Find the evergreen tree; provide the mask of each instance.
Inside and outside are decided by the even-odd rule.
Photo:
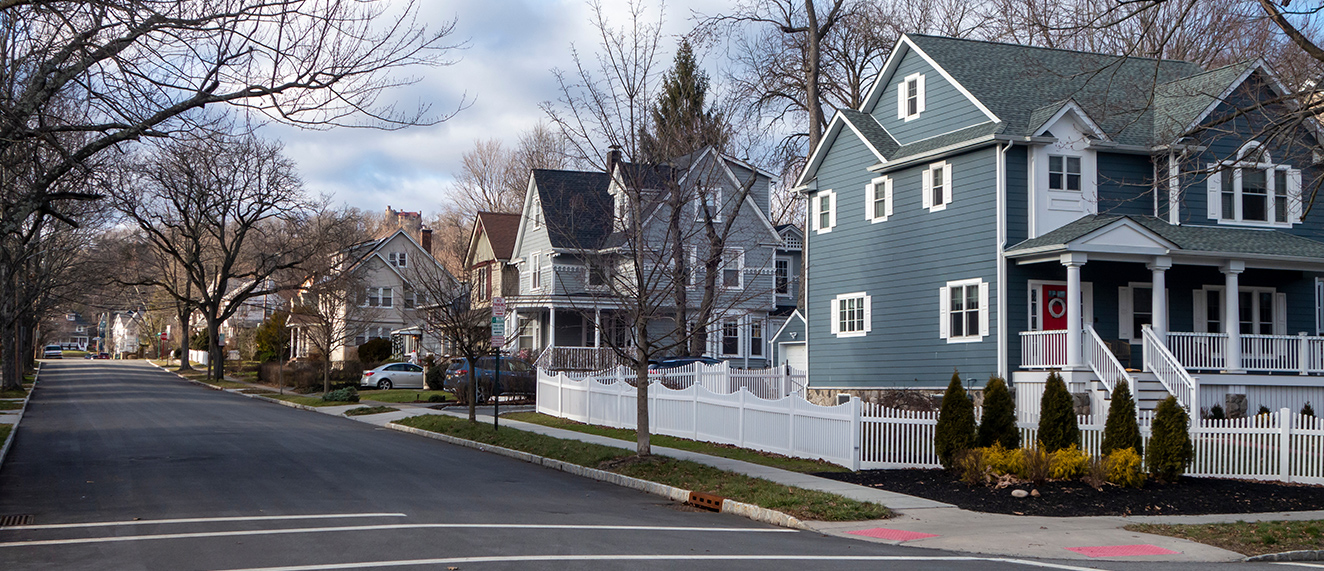
[[[1157,407],[1152,427],[1152,434],[1147,453],[1145,457],[1148,470],[1158,480],[1166,482],[1176,481],[1194,456],[1193,446],[1188,431],[1188,417],[1186,412],[1177,402],[1176,397],[1170,396]]]
[[[975,426],[973,410],[973,404],[962,386],[959,372],[954,372],[948,388],[944,394],[935,431],[935,450],[943,467],[951,468],[955,457],[959,452],[972,448],[975,442]]]
[[[1315,417],[1315,412],[1310,402],[1308,400],[1303,406],[1299,414],[1302,416]]]
[[[1020,435],[1015,416],[1015,404],[1004,380],[993,374],[986,385],[982,416],[978,431],[978,446],[983,447],[991,446],[996,443],[1007,449],[1014,449],[1020,447]]]
[[[1102,454],[1106,456],[1114,450],[1131,448],[1138,454],[1143,455],[1142,440],[1136,416],[1135,403],[1127,383],[1123,381],[1119,381],[1113,392],[1105,425],[1104,437],[1101,447]]]
[[[707,74],[699,68],[688,40],[682,40],[676,54],[673,66],[663,77],[661,93],[651,111],[653,125],[640,133],[640,152],[644,162],[657,163],[688,154],[709,145],[724,146],[729,136],[723,126],[723,115],[712,108],[705,109],[709,80]]]
[[[1051,371],[1048,377],[1044,393],[1041,399],[1040,418],[1038,429],[1038,438],[1045,451],[1049,453],[1075,445],[1080,446],[1081,435],[1074,410],[1074,401],[1058,371]]]
[[[262,362],[278,361],[284,359],[289,345],[290,333],[287,327],[288,314],[284,312],[276,312],[262,323],[255,331],[255,360]]]

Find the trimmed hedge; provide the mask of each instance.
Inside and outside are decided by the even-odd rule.
[[[360,398],[357,391],[354,387],[346,387],[325,393],[322,397],[322,401],[335,402],[359,402]]]
[[[1143,441],[1136,416],[1135,403],[1128,385],[1125,381],[1120,381],[1114,390],[1108,412],[1101,449],[1102,455],[1108,456],[1115,450],[1130,448],[1139,454],[1143,454]]]
[[[1174,396],[1170,396],[1158,405],[1152,427],[1152,435],[1145,458],[1149,473],[1157,479],[1164,482],[1176,482],[1194,456],[1193,446],[1188,431],[1189,418],[1186,412],[1178,403]]]
[[[1080,447],[1081,435],[1075,413],[1073,399],[1058,371],[1052,371],[1048,376],[1044,393],[1041,399],[1038,439],[1046,452],[1050,453],[1073,446]]]
[[[955,372],[944,395],[935,431],[935,450],[942,465],[946,468],[953,469],[955,459],[958,453],[973,448],[975,443],[975,426],[973,404],[962,386],[959,372]]]
[[[1016,423],[1014,401],[1003,379],[993,374],[985,387],[982,418],[979,424],[977,442],[979,447],[987,447],[997,444],[1006,449],[1014,449],[1020,447],[1020,433]]]

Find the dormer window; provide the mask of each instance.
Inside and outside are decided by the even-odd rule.
[[[1253,141],[1240,148],[1236,161],[1226,161],[1217,165],[1211,165],[1208,185],[1209,217],[1224,222],[1287,226],[1300,221],[1301,207],[1301,172],[1286,165],[1274,164],[1269,151]]]
[[[923,74],[911,74],[898,84],[898,118],[907,121],[918,118],[925,109],[925,83]]]
[[[1081,157],[1053,155],[1048,156],[1049,189],[1056,191],[1072,191],[1079,192],[1082,188],[1082,162]]]

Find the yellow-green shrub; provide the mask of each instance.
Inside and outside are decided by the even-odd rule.
[[[985,465],[993,472],[998,475],[1007,474],[1019,474],[1022,470],[1022,455],[1019,448],[1007,449],[998,444],[981,449]]]
[[[1043,482],[1050,478],[1050,456],[1043,446],[1043,442],[1037,442],[1035,447],[1019,449],[1021,456],[1021,471],[1016,474],[1022,478],[1038,484]]]
[[[1049,465],[1050,478],[1058,480],[1069,480],[1077,478],[1083,475],[1087,472],[1089,464],[1089,456],[1074,443],[1068,447],[1057,450],[1050,454]]]
[[[989,471],[984,458],[984,449],[975,448],[958,452],[953,460],[954,468],[962,481],[971,486],[988,484],[989,476]]]
[[[1145,479],[1145,475],[1141,470],[1141,456],[1132,448],[1116,449],[1107,456],[1108,472],[1108,481],[1120,486],[1140,488]]]

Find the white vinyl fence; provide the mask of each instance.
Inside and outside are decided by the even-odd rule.
[[[847,403],[827,408],[804,400],[801,372],[774,369],[743,370],[695,365],[653,376],[649,391],[651,428],[654,433],[725,444],[791,456],[826,460],[853,469],[940,468],[934,445],[937,412],[903,411],[852,399]],[[1185,475],[1324,484],[1324,419],[1301,416],[1284,407],[1275,413],[1233,420],[1192,420],[1191,435],[1196,455]],[[635,389],[631,384],[633,372],[622,367],[614,370],[583,374],[554,374],[538,370],[537,412],[591,424],[630,429],[636,427]],[[1092,455],[1100,454],[1106,415],[1078,416],[1083,450]],[[1038,418],[1026,414],[1018,424],[1023,443],[1036,442]],[[1153,411],[1141,411],[1138,421],[1145,446],[1150,440]]]

